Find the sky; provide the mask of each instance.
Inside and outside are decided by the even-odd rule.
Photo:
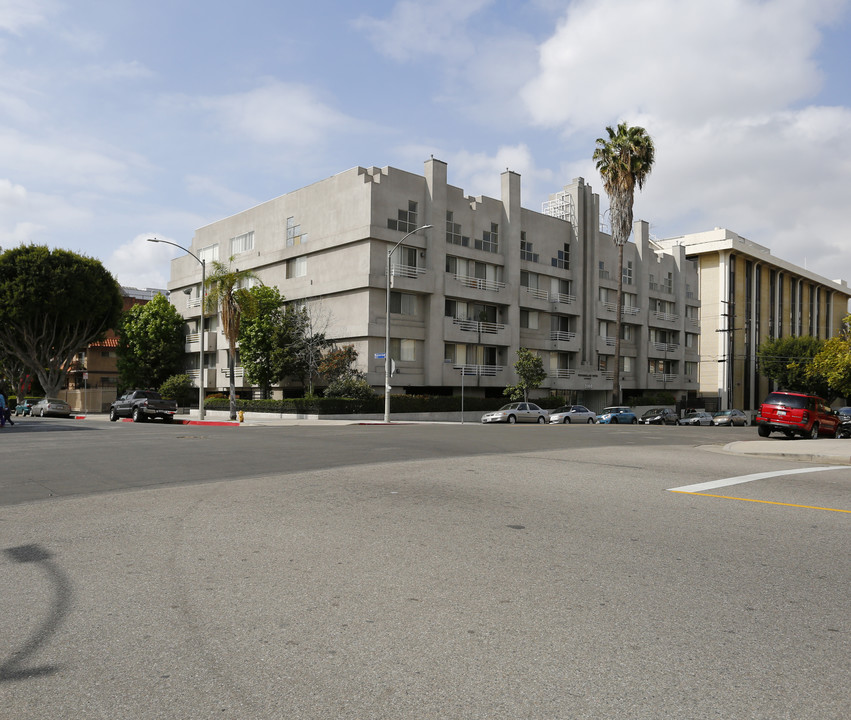
[[[650,222],[652,236],[665,238],[724,227],[771,249],[772,254],[830,279],[851,280],[849,213],[851,186],[851,0],[404,0],[354,3],[349,0],[205,0],[0,0],[0,248],[32,243],[71,250],[101,260],[122,285],[165,288],[177,248],[145,242],[153,236],[188,247],[197,228],[356,166],[391,166],[419,174],[430,155],[448,163],[448,181],[470,195],[500,196],[500,174],[507,168],[522,175],[522,205],[533,210],[576,177],[583,177],[609,205],[591,156],[606,127],[622,122],[644,127],[656,143],[656,164],[635,201],[635,217]]]

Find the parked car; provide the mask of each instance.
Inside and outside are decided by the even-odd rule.
[[[851,437],[851,415],[840,415],[840,423],[835,437],[846,439]]]
[[[678,424],[678,415],[674,410],[667,408],[653,408],[646,411],[641,417],[639,421],[640,424],[663,424],[674,425]]]
[[[851,420],[851,407],[840,407],[837,412],[839,416],[841,421],[843,422],[847,420]]]
[[[490,423],[505,422],[511,424],[518,422],[536,422],[542,424],[548,422],[548,415],[547,411],[532,403],[522,402],[514,402],[503,406],[498,410],[489,412],[483,415],[481,419],[481,423]]]
[[[695,411],[687,413],[683,418],[678,419],[677,425],[691,425],[710,426],[713,421],[713,417],[710,413],[702,411]]]
[[[35,398],[26,398],[18,403],[17,404],[14,411],[14,415],[19,416],[27,416],[32,414],[32,408],[39,400]]]
[[[748,424],[748,417],[743,411],[735,409],[730,409],[716,413],[712,417],[712,425],[717,426],[744,426]]]
[[[768,437],[772,431],[782,432],[789,438],[796,435],[807,438],[814,439],[821,435],[831,437],[837,437],[840,423],[839,415],[833,411],[822,398],[809,394],[781,391],[770,393],[760,407],[756,420],[759,437]]]
[[[636,424],[638,420],[634,412],[628,406],[611,406],[604,409],[597,417],[597,422],[605,424]]]
[[[133,390],[123,395],[112,403],[110,407],[109,417],[110,421],[116,421],[121,417],[130,417],[135,422],[142,422],[149,419],[161,418],[165,422],[172,422],[178,408],[176,401],[162,398],[159,393],[151,390]]]
[[[61,399],[44,397],[31,407],[31,415],[41,417],[49,416],[64,417],[69,417],[71,413],[71,408],[69,404]]]
[[[549,422],[566,424],[575,423],[594,423],[596,420],[596,413],[581,405],[564,405],[549,412]]]

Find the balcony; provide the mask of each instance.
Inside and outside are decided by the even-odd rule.
[[[205,383],[204,387],[217,387],[215,370],[209,369],[205,369]],[[199,370],[197,369],[190,369],[185,373],[190,379],[196,387],[198,386]]]
[[[658,321],[667,322],[677,322],[680,320],[680,316],[678,314],[658,312],[655,311],[651,313],[651,318]]]
[[[480,290],[498,292],[506,287],[506,283],[464,275],[454,274],[453,279],[465,287]]]
[[[444,319],[444,340],[451,342],[469,343],[474,342],[485,342],[492,345],[506,345],[510,344],[506,325],[500,323],[484,322],[459,318],[448,318]]]
[[[651,345],[652,348],[659,352],[666,353],[673,353],[678,352],[679,348],[680,348],[679,344],[658,342],[652,342]]]
[[[573,378],[576,374],[576,370],[571,368],[561,368],[550,372],[549,377],[557,379],[568,379]]]
[[[402,277],[416,279],[421,275],[425,274],[426,270],[425,268],[406,265],[393,265],[391,268],[391,277]]]
[[[576,296],[571,294],[555,293],[552,298],[554,303],[565,304],[573,304],[576,300]]]
[[[640,311],[640,307],[624,305],[621,308],[621,317],[637,315]],[[605,310],[613,314],[617,313],[617,302],[602,302],[601,305]]]
[[[504,370],[504,366],[490,365],[472,365],[465,364],[461,365],[453,365],[453,369],[461,372],[459,373],[465,376],[488,377],[495,377]]]
[[[188,333],[185,338],[185,352],[188,354],[200,352],[199,341],[199,333]],[[217,341],[218,333],[207,331],[205,334],[205,345],[204,352],[211,352],[217,350]]]

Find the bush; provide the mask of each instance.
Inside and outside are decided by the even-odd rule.
[[[159,388],[160,395],[164,398],[175,400],[179,406],[184,407],[189,406],[194,398],[198,396],[198,389],[192,386],[190,378],[185,374],[170,376]]]
[[[375,394],[372,388],[365,379],[352,376],[336,378],[330,382],[324,393],[325,397],[347,398],[363,400],[368,400],[374,398]]]

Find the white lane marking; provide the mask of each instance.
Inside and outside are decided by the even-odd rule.
[[[713,481],[668,489],[673,492],[702,492],[728,486],[740,484],[762,479],[781,476],[832,470],[849,470],[851,467],[835,466],[828,466],[826,467],[820,467],[775,471],[759,473],[721,479]]]

